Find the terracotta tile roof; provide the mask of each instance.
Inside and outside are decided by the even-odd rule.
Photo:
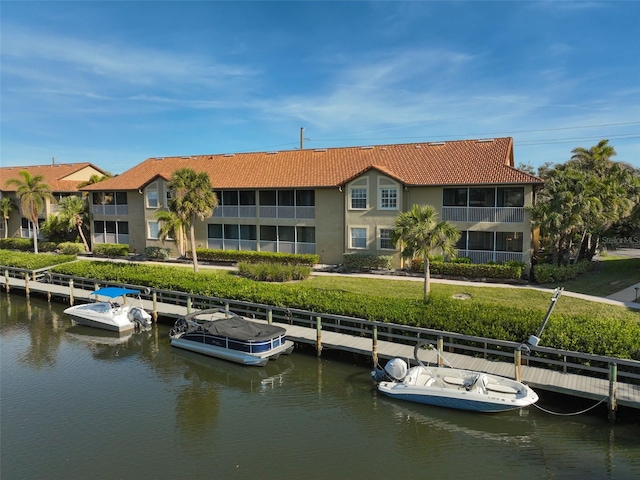
[[[297,150],[274,152],[204,155],[182,157],[150,158],[120,175],[106,181],[83,188],[83,190],[131,190],[141,188],[159,176],[168,180],[176,169],[186,167],[209,173],[213,187],[217,189],[268,188],[316,188],[341,186],[370,169],[377,169],[408,186],[435,185],[510,184],[541,184],[542,180],[514,168],[512,138],[498,138],[487,140],[467,140],[432,143],[420,143]]]
[[[42,175],[45,181],[50,187],[52,192],[74,192],[78,191],[78,185],[85,179],[74,179],[72,180],[67,178],[88,167],[95,170],[100,174],[105,172],[87,161],[82,163],[64,164],[29,166],[0,167],[0,191],[11,192],[16,191],[17,187],[13,185],[7,186],[6,183],[10,178],[19,178],[19,172],[25,170],[29,171],[33,175]],[[85,177],[88,180],[90,173]]]

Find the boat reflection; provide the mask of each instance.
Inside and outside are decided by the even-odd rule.
[[[149,329],[134,333],[132,331],[124,332],[118,332],[98,329],[91,327],[76,324],[66,329],[65,333],[67,337],[73,341],[82,342],[90,349],[94,358],[106,360],[114,360],[120,358],[135,356],[144,352],[144,345],[149,343],[151,337],[153,337],[153,330]]]

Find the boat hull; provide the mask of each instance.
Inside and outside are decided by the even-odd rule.
[[[74,307],[70,307],[63,312],[69,315],[77,324],[121,333],[135,330],[136,324],[128,320],[126,315],[122,318],[102,318],[87,311],[78,308],[74,310]]]
[[[171,338],[171,345],[175,347],[213,357],[249,366],[265,366],[270,359],[276,359],[282,354],[288,354],[293,351],[294,345],[292,341],[286,341],[281,345],[269,351],[258,354],[252,354],[248,353],[207,344],[181,338]]]

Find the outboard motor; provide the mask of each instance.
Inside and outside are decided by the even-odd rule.
[[[142,328],[146,328],[151,326],[151,315],[144,310],[140,308],[136,307],[132,307],[128,312],[128,316],[129,320],[135,323],[137,327]]]
[[[389,360],[383,369],[377,368],[371,372],[372,377],[375,382],[378,383],[385,380],[389,380],[402,381],[406,376],[408,369],[408,364],[402,359],[398,358],[394,358]]]

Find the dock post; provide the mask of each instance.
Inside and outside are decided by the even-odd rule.
[[[29,279],[29,274],[25,272],[24,274],[25,286],[25,292],[27,300],[30,296]]]
[[[157,305],[157,292],[153,290],[152,294],[153,312],[152,311],[153,321],[157,323],[158,316]]]
[[[8,269],[6,269],[4,270],[5,282],[5,287],[7,295],[10,291],[9,278],[9,273]]]
[[[373,325],[372,338],[373,342],[372,349],[372,353],[373,365],[375,368],[378,364],[378,334],[377,325]]]
[[[98,282],[94,283],[94,291],[97,291],[100,287],[98,283],[96,283]]]
[[[438,360],[438,367],[442,367],[444,363],[443,360],[443,344],[444,346],[443,337],[439,336],[437,340]]]
[[[316,319],[317,337],[316,341],[317,355],[319,357],[321,356],[322,348],[322,343],[321,339],[322,335],[321,332],[322,328],[321,323],[321,317],[317,315]]]
[[[268,309],[267,314],[267,320],[269,325],[271,325],[273,321],[273,313],[272,309]]]
[[[609,410],[608,417],[610,422],[614,422],[616,418],[617,403],[616,398],[616,394],[617,388],[616,384],[617,380],[617,365],[615,362],[610,364],[609,369],[609,403],[608,401]]]
[[[517,382],[521,382],[521,352],[518,348],[517,350],[516,348],[514,357],[515,367],[515,379]]]
[[[73,289],[74,283],[73,279],[69,279],[69,289],[70,291],[69,296],[69,300],[70,306],[73,306],[74,302]]]
[[[187,314],[191,313],[191,307],[192,303],[191,300],[191,296],[188,296],[187,299]]]

